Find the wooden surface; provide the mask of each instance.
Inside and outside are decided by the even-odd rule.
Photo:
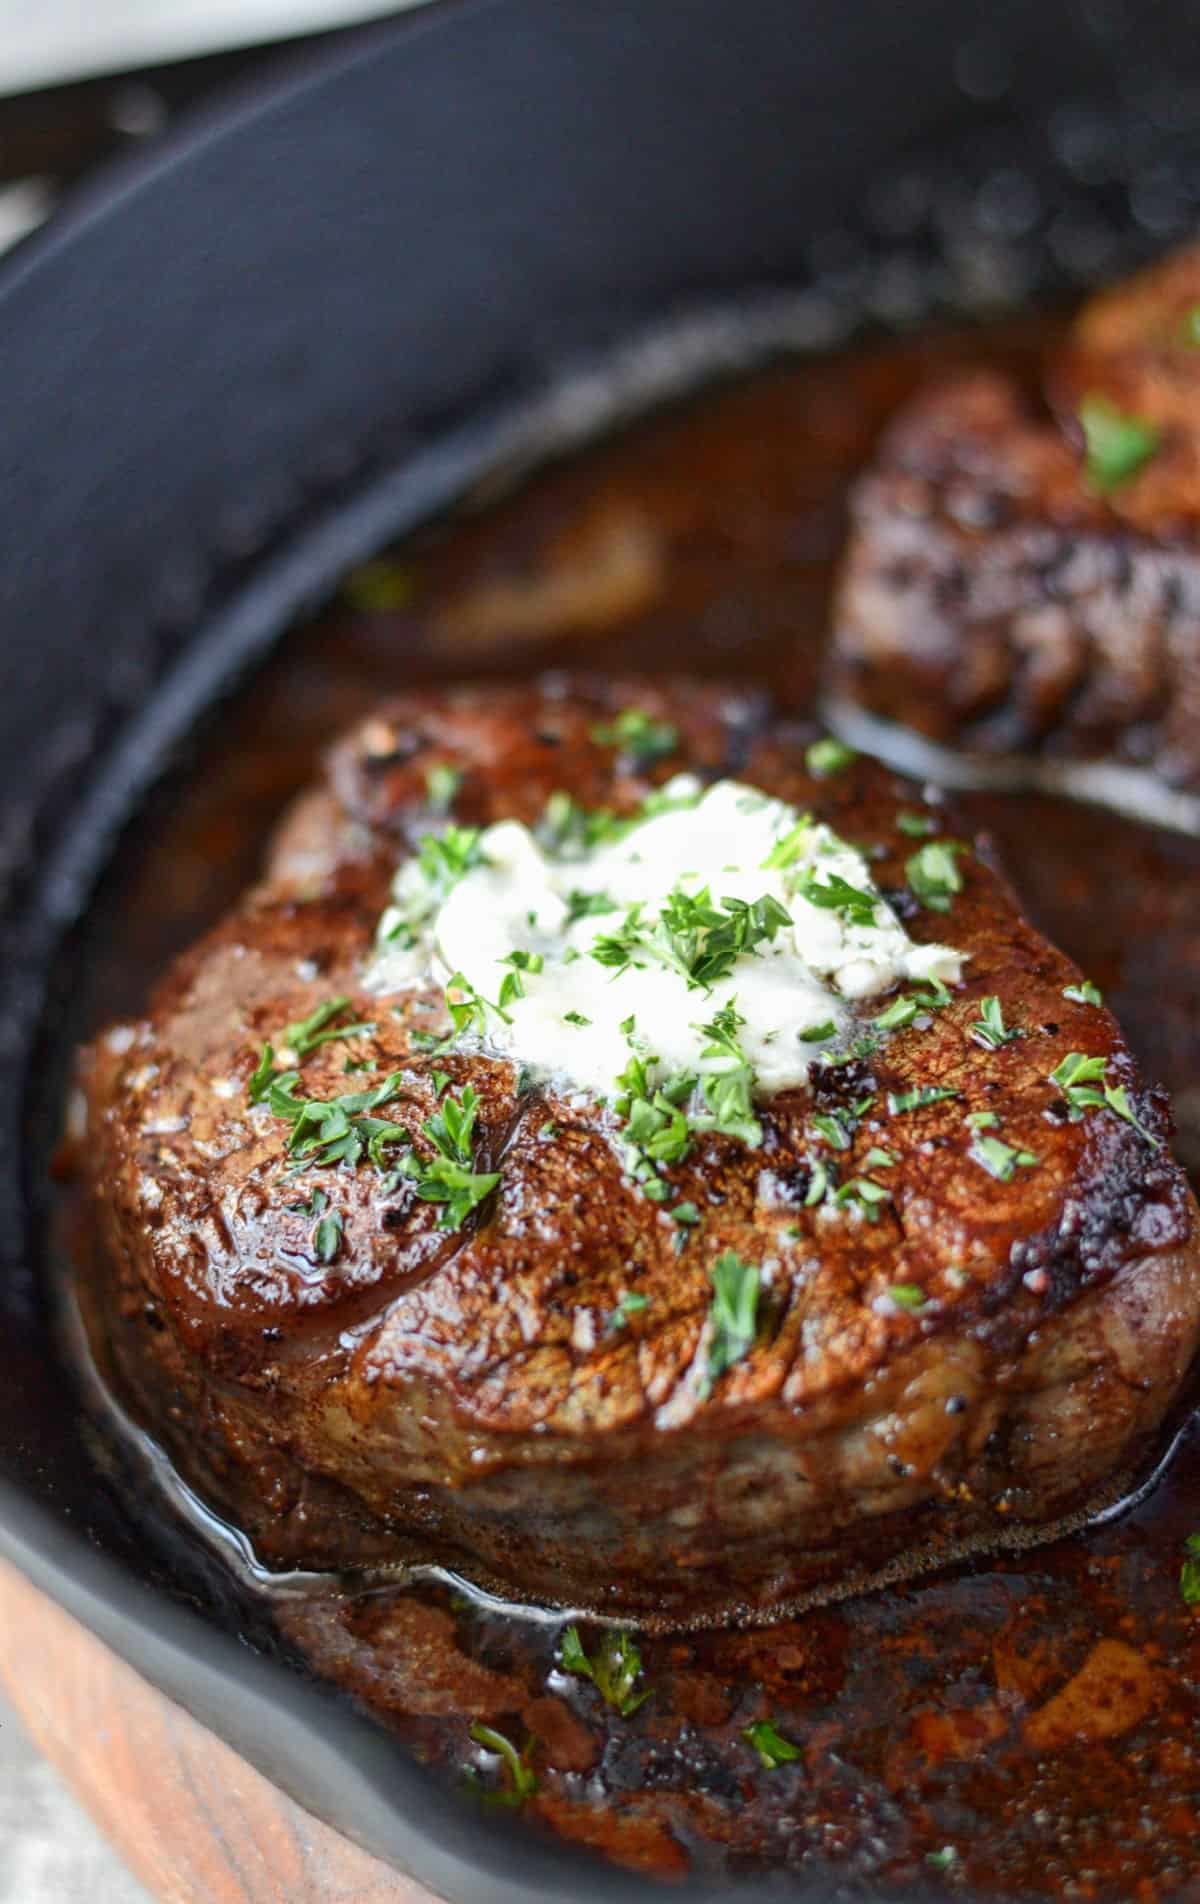
[[[14,1571],[0,1562],[0,1675],[29,1732],[155,1899],[164,1904],[436,1904],[431,1893],[390,1870],[297,1807],[208,1731],[153,1688]]]

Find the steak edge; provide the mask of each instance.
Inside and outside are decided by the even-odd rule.
[[[954,774],[952,762],[905,748],[901,729],[987,766],[1024,760],[1044,768],[1009,780],[1098,797],[1191,829],[1200,828],[1200,353],[1186,328],[1200,301],[1199,248],[1185,251],[1089,303],[1045,368],[1045,403],[1039,406],[1006,375],[977,371],[923,391],[898,415],[852,499],[852,530],[836,590],[827,689],[831,719],[913,768]],[[1095,400],[1157,432],[1157,448],[1123,479],[1105,489],[1089,473],[1080,414]]]
[[[336,1569],[436,1557],[507,1593],[653,1621],[765,1618],[789,1601],[968,1547],[1035,1537],[1128,1481],[1179,1390],[1200,1334],[1200,1273],[1194,1200],[1167,1147],[1169,1120],[1160,1094],[1142,1089],[1112,1014],[1062,995],[1081,975],[1028,924],[983,846],[959,855],[964,887],[947,914],[921,910],[904,888],[913,843],[896,818],[923,805],[914,787],[866,759],[825,780],[808,774],[802,731],[774,719],[763,700],[697,684],[552,682],[403,698],[384,708],[334,748],[326,782],[284,822],[262,884],[164,976],[141,1019],[103,1032],[80,1058],[88,1125],[77,1149],[95,1243],[81,1289],[99,1359],[189,1481],[248,1532],[265,1564]],[[363,989],[363,966],[396,864],[431,825],[425,774],[436,763],[458,771],[457,821],[536,820],[554,790],[622,814],[680,769],[739,778],[812,812],[874,855],[873,873],[917,940],[940,940],[968,953],[965,980],[946,1009],[892,1035],[868,1061],[814,1072],[810,1085],[762,1104],[763,1147],[709,1134],[668,1175],[702,1215],[680,1250],[672,1222],[624,1174],[611,1112],[547,1088],[524,1089],[516,1066],[474,1050],[429,1056],[418,1034],[444,1027],[437,988],[383,1001]],[[459,1232],[372,1166],[290,1169],[282,1122],[246,1096],[263,1044],[337,993],[374,1031],[317,1048],[303,1064],[304,1092],[325,1099],[347,1089],[346,1058],[404,1079],[386,1114],[415,1138],[437,1103],[436,1069],[480,1096],[476,1165],[501,1182]],[[838,1163],[847,1178],[886,1144],[890,1201],[877,1222],[809,1205],[812,1115],[874,1096]],[[761,1270],[758,1328],[750,1351],[708,1388],[703,1378],[715,1257],[730,1248]],[[1071,1051],[1102,1057],[1147,1135],[1104,1107],[1073,1121],[1051,1074]],[[648,772],[593,738],[594,725],[633,703],[677,728],[678,748]],[[1000,1183],[972,1157],[969,1112],[993,1112],[1005,1139],[1038,1163]],[[344,1228],[331,1262],[313,1248],[313,1192],[334,1200]],[[992,993],[1020,1037],[988,1051],[970,1031]],[[891,1116],[886,1097],[930,1085],[959,1095]],[[616,1327],[621,1294],[633,1289],[647,1302]],[[916,1286],[921,1306],[904,1308],[888,1292]]]

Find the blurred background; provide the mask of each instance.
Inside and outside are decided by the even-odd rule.
[[[61,193],[109,156],[161,132],[176,114],[290,48],[420,4],[417,0],[207,0],[0,0],[0,250],[6,249],[50,216]]]
[[[0,254],[46,222],[61,199],[106,161],[161,135],[176,117],[230,84],[251,79],[258,68],[292,55],[317,38],[343,33],[421,0],[249,0],[0,0]],[[54,1772],[37,1754],[0,1694],[0,1904],[151,1904],[147,1894],[119,1863]]]

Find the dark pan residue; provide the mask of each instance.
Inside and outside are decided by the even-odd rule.
[[[510,1773],[469,1734],[480,1723],[523,1747],[537,1788],[522,1806],[526,1819],[625,1865],[670,1879],[826,1872],[873,1887],[894,1880],[1027,1897],[1200,1899],[1200,1624],[1178,1590],[1185,1538],[1200,1528],[1200,1434],[1186,1423],[1168,1475],[1138,1506],[1087,1534],[823,1608],[764,1631],[644,1637],[636,1686],[650,1696],[626,1719],[557,1663],[563,1625],[484,1602],[455,1582],[313,1582],[273,1595],[242,1577],[246,1627],[258,1634],[266,1607],[283,1649],[344,1690],[476,1803],[513,1796]],[[830,575],[842,538],[844,489],[895,402],[950,361],[1001,361],[1026,376],[1048,328],[1028,321],[769,371],[654,421],[509,493],[478,497],[475,508],[362,574],[208,728],[108,891],[113,929],[91,976],[93,1021],[135,1005],[162,962],[221,910],[253,875],[268,829],[332,735],[389,689],[466,674],[510,677],[563,660],[615,668],[682,667],[748,683],[765,678],[798,709],[814,694]],[[1185,1162],[1200,1165],[1200,842],[1043,797],[975,795],[966,803],[1016,875],[1034,919],[1105,988],[1147,1072],[1173,1092]],[[768,1770],[743,1732],[769,1718],[798,1755]]]

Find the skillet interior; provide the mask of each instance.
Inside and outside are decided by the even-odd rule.
[[[802,75],[789,67],[791,10],[757,7],[731,49],[715,7],[707,46],[693,9],[686,36],[613,7],[603,34],[581,9],[496,6],[462,9],[380,40],[374,60],[348,59],[217,140],[202,134],[172,170],[126,184],[125,202],[91,208],[13,267],[0,319],[22,365],[4,494],[18,564],[7,574],[9,725],[12,1007],[6,1017],[10,1156],[49,954],[85,895],[115,826],[194,712],[316,592],[385,533],[436,508],[498,459],[501,423],[555,365],[703,297],[813,277],[812,241],[915,136],[937,132],[942,164],[956,138],[954,176],[986,182],[1013,131],[1014,91],[998,116],[961,112],[947,9],[909,10],[911,89],[859,61],[864,140],[850,155],[829,111],[802,118],[854,56],[838,32],[880,33],[884,10],[862,9],[851,28],[824,15]],[[60,953],[37,1045],[27,1178],[6,1186],[5,1383],[0,1425],[5,1545],[141,1666],[314,1807],[455,1896],[586,1895],[606,1878],[524,1838],[505,1843],[499,1877],[486,1819],[469,1825],[409,1783],[416,1775],[347,1713],[332,1724],[312,1693],[274,1672],[255,1673],[216,1630],[179,1614],[180,1598],[224,1612],[220,1577],[157,1562],[112,1513],[63,1392],[37,1289],[34,1249],[65,1052],[79,1024],[67,1005],[105,919],[102,907]],[[507,183],[530,208],[516,271],[513,231],[494,232],[478,182],[496,175],[473,139],[446,207],[424,208],[416,229],[400,233],[404,204],[388,204],[389,239],[410,266],[422,243],[433,251],[414,311],[378,267],[379,232],[355,221],[362,187],[339,203],[313,149],[281,198],[278,161],[305,145],[353,125],[356,159],[394,159],[397,86],[413,88],[404,130],[433,177],[451,134],[461,153],[462,120],[432,82],[452,66],[459,109],[474,76],[480,135],[499,140]],[[1051,8],[1006,17],[1008,69],[1062,91],[1061,60],[1079,55],[1074,85],[1119,90],[1128,73],[1103,39],[1070,37]],[[210,279],[191,261],[187,308],[164,309],[155,247],[181,213],[194,231],[227,213],[228,254]],[[362,287],[410,324],[357,334],[349,300],[318,311],[310,282],[315,240],[337,234],[328,279]],[[179,352],[210,300],[228,305],[221,334],[254,346],[178,374]],[[544,106],[516,133],[496,124],[499,60]],[[861,311],[864,281],[836,262],[820,310],[843,322]],[[1052,218],[1027,247],[1024,288],[1047,288],[1063,258],[1046,240]],[[1109,218],[1101,268],[1111,269],[1154,234]],[[1094,203],[1076,175],[1060,179],[1050,142],[1022,140],[1066,201]],[[189,659],[114,748],[119,718],[185,649]],[[693,371],[755,346],[743,332],[709,328]],[[613,389],[592,385],[592,400],[552,410],[550,422],[600,424]],[[602,232],[566,215],[590,193],[621,212]],[[624,100],[620,129],[585,113],[575,89]],[[483,297],[463,284],[462,231],[495,239],[472,263]],[[1138,107],[1142,161],[1176,143]],[[541,139],[567,175],[555,205],[545,205]],[[663,74],[683,103],[664,160]],[[324,491],[288,492],[296,470],[316,468],[324,452]],[[698,176],[692,112],[705,122],[712,175]],[[44,313],[65,310],[67,350],[49,348]],[[245,193],[245,153],[257,153],[263,194]],[[104,303],[116,243],[122,294]],[[778,333],[779,303],[758,328],[758,346]],[[746,117],[771,80],[771,112]],[[154,318],[139,335],[138,285]],[[935,233],[920,238],[936,268]]]

